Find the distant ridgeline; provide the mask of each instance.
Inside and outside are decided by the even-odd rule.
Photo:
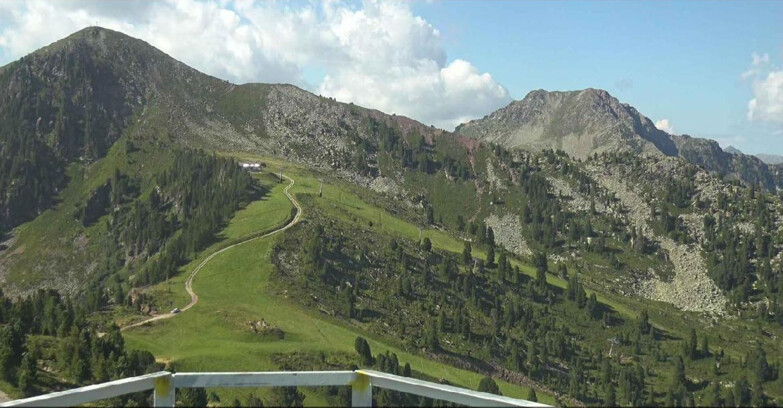
[[[783,185],[783,167],[764,164],[754,157],[725,152],[713,141],[666,134],[633,108],[596,89],[571,92],[533,91],[524,99],[448,133],[406,118],[316,96],[290,85],[234,84],[197,72],[142,41],[93,26],[0,68],[0,226],[6,244],[0,248],[0,276],[5,292],[34,296],[2,307],[4,379],[26,390],[33,360],[51,360],[73,384],[148,370],[147,356],[129,357],[112,330],[98,340],[83,315],[121,305],[149,311],[149,302],[133,289],[165,280],[217,239],[216,234],[257,188],[249,173],[233,160],[208,152],[231,151],[272,155],[303,164],[337,188],[348,188],[376,207],[368,212],[303,194],[309,220],[283,234],[271,258],[296,301],[321,309],[379,336],[448,363],[560,392],[561,401],[634,405],[677,404],[728,405],[767,404],[783,396],[778,365],[783,324],[783,203],[775,188]],[[72,334],[90,349],[68,349],[69,362],[45,351],[69,342]],[[400,237],[420,227],[439,239]],[[69,301],[38,288],[58,288]],[[25,346],[39,353],[24,361]]]
[[[626,152],[664,155],[678,157],[722,176],[737,179],[749,184],[755,184],[774,191],[776,187],[783,187],[783,178],[780,173],[781,167],[768,165],[756,157],[722,149],[716,141],[682,135],[673,135],[656,128],[653,122],[631,106],[620,102],[604,90],[590,88],[581,91],[553,92],[542,90],[531,91],[524,99],[514,102],[484,117],[458,126],[455,133],[480,140],[495,143],[510,149],[540,150],[545,149],[562,150],[575,158],[584,159],[595,154]]]

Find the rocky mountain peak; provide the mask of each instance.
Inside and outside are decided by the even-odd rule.
[[[723,149],[726,153],[735,154],[743,154],[743,152],[736,148],[732,146],[729,146],[724,149]]]
[[[781,184],[781,180],[770,171],[766,164],[752,156],[724,152],[716,142],[705,139],[672,135],[656,128],[653,122],[633,107],[620,101],[605,90],[590,88],[576,91],[559,91],[533,90],[523,98],[480,119],[471,121],[456,127],[455,134],[502,145],[507,148],[531,150],[560,149],[572,156],[583,159],[596,153],[610,152],[633,152],[639,154],[677,156],[714,172],[729,176],[733,176],[750,183],[761,183],[769,189]]]
[[[666,133],[655,128],[653,123],[629,105],[621,103],[605,90],[590,88],[577,91],[554,91],[536,90],[529,93],[522,100],[516,101],[482,119],[469,122],[458,127],[455,132],[466,136],[500,144],[506,147],[536,150],[549,148],[562,149],[573,156],[584,158],[594,153],[608,151],[631,151],[671,155],[676,154],[676,148]]]

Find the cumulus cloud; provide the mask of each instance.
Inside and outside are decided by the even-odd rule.
[[[752,80],[753,99],[748,102],[747,118],[751,121],[783,123],[783,70],[776,70],[770,63],[770,59],[768,54],[761,54],[753,53],[752,58],[751,67],[740,75],[743,80]]]
[[[438,30],[411,10],[409,4],[367,1],[358,5],[335,1],[320,3],[294,4],[282,2],[257,2],[250,0],[168,0],[160,2],[134,1],[95,1],[73,0],[59,2],[23,1],[0,1],[0,58],[8,62],[87,26],[98,25],[140,38],[178,59],[206,73],[240,83],[249,82],[292,83],[340,100],[409,116],[426,123],[450,129],[462,121],[482,116],[510,102],[507,90],[487,73],[483,73],[470,62],[458,59],[449,62]],[[307,84],[303,73],[306,67],[319,67],[327,74],[315,84]]]
[[[765,66],[769,63],[769,57],[768,53],[760,54],[754,52],[751,56],[752,60],[750,68],[741,74],[741,78],[744,80],[760,74],[761,70]]]
[[[668,119],[662,119],[660,120],[659,120],[654,123],[656,127],[657,128],[670,134],[674,134],[674,128]]]
[[[318,88],[320,94],[420,119],[425,119],[426,123],[449,129],[466,120],[481,116],[510,102],[508,91],[487,73],[482,73],[470,62],[458,59],[446,64],[446,54],[441,44],[440,32],[420,17],[413,15],[407,6],[394,3],[366,3],[363,9],[353,11],[343,10],[327,13],[331,31],[348,54],[335,71],[327,76]]]
[[[748,119],[753,120],[775,122],[783,122],[783,70],[770,72],[764,78],[754,81],[753,88],[754,98],[749,101],[748,106]]]

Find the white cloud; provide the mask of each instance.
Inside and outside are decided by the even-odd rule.
[[[342,10],[329,16],[331,29],[348,54],[334,73],[327,76],[319,87],[319,93],[341,100],[378,108],[384,111],[410,116],[449,130],[462,121],[481,116],[503,106],[511,101],[506,89],[495,81],[488,73],[482,73],[469,62],[458,59],[446,64],[446,54],[442,47],[439,31],[419,17],[413,15],[406,5],[391,3],[367,3],[364,9],[352,11]]]
[[[762,54],[752,53],[752,59],[751,68],[741,74],[741,78],[744,80],[752,79],[752,84],[753,98],[748,103],[748,107],[747,118],[751,121],[783,123],[783,70],[776,70],[770,63],[770,59],[768,54]]]
[[[764,66],[766,66],[769,62],[769,56],[767,53],[761,54],[754,52],[751,56],[752,60],[751,67],[745,71],[741,75],[741,79],[745,80],[759,74]]]
[[[765,78],[754,80],[753,87],[754,98],[749,101],[748,106],[748,119],[753,120],[775,122],[783,122],[783,70],[769,72]]]
[[[433,124],[449,129],[462,121],[482,116],[510,102],[508,91],[487,73],[482,73],[468,61],[456,59],[449,64],[439,31],[424,19],[413,14],[409,4],[368,1],[356,6],[336,1],[298,5],[282,2],[256,2],[249,0],[168,0],[160,2],[134,1],[95,1],[75,0],[56,2],[0,0],[0,57],[8,62],[87,26],[98,25],[140,38],[178,59],[206,73],[236,82],[285,82],[292,83],[340,100],[409,116],[428,124]],[[326,75],[319,84],[307,84],[303,76],[304,67],[322,67]]]
[[[662,119],[655,122],[655,126],[660,130],[664,131],[670,134],[674,134],[674,128],[668,119]]]

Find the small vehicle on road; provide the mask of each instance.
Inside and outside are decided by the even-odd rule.
[[[171,312],[171,314],[175,314],[180,313],[180,309],[178,308],[174,308]]]

